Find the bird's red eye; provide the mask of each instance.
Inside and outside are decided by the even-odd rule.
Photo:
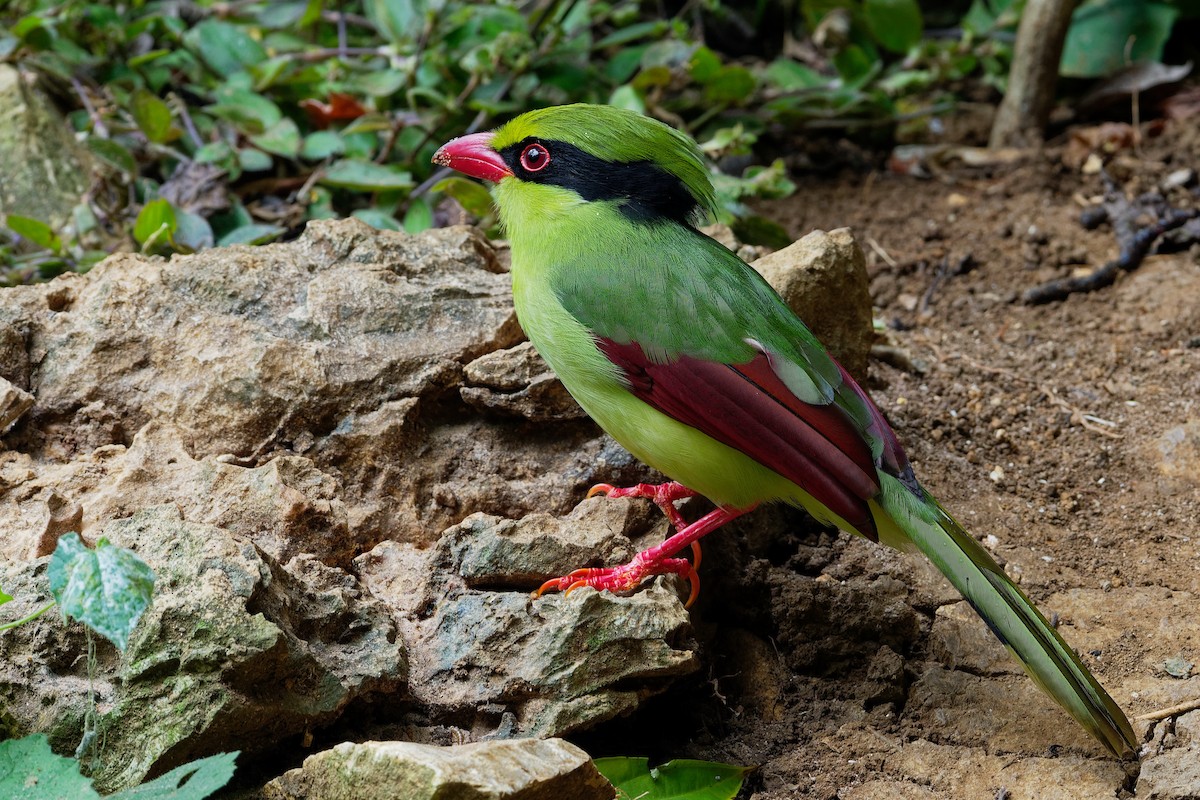
[[[546,168],[550,162],[550,153],[542,144],[534,143],[525,147],[520,156],[520,164],[527,172],[538,172]]]

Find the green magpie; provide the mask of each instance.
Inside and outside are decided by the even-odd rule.
[[[674,573],[690,579],[693,601],[699,586],[694,564],[678,555],[712,530],[764,503],[781,501],[803,507],[819,521],[902,550],[922,552],[946,575],[1036,683],[1116,756],[1135,754],[1138,740],[1127,718],[1066,642],[977,541],[921,486],[897,437],[876,405],[758,273],[695,226],[715,210],[715,195],[699,149],[688,136],[654,119],[615,107],[575,104],[526,112],[496,130],[453,139],[438,150],[432,161],[494,184],[492,195],[511,245],[513,295],[518,318],[529,339],[585,411],[634,456],[672,479],[666,484],[616,488],[602,483],[590,493],[650,498],[664,510],[676,531],[665,542],[639,553],[627,565],[579,570],[548,582],[540,589],[629,591],[650,575]],[[696,494],[709,499],[716,508],[689,525],[673,503]]]

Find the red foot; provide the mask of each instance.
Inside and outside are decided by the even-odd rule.
[[[677,532],[661,544],[638,553],[629,563],[618,567],[580,569],[562,577],[549,580],[533,593],[536,598],[546,592],[558,590],[567,593],[583,586],[590,586],[599,590],[626,591],[633,589],[645,578],[660,574],[678,574],[687,578],[691,588],[685,607],[690,607],[697,597],[699,590],[699,577],[696,571],[699,561],[698,540],[711,531],[749,511],[753,507],[744,509],[715,509],[688,526],[675,510]],[[619,496],[648,497],[658,503],[661,496],[669,506],[671,501],[665,498],[674,493],[678,499],[696,494],[678,484],[665,484],[661,486],[640,485],[629,489],[616,490],[602,483],[592,491],[604,491],[612,497],[615,491],[623,492]],[[681,550],[689,546],[693,548],[695,564],[674,556]]]
[[[678,574],[687,578],[691,588],[685,607],[690,607],[697,597],[699,590],[699,577],[691,563],[683,558],[665,558],[655,563],[643,563],[638,555],[629,563],[621,566],[608,568],[587,568],[576,570],[560,578],[555,578],[546,582],[533,594],[536,598],[546,592],[559,590],[567,594],[576,589],[588,586],[603,591],[623,592],[633,590],[646,578],[658,574]]]
[[[674,505],[675,501],[696,496],[696,492],[674,481],[656,485],[641,483],[633,487],[619,488],[606,483],[596,484],[589,489],[586,497],[590,498],[598,494],[604,494],[609,497],[632,497],[652,500],[663,512],[677,531],[681,531],[688,525]]]

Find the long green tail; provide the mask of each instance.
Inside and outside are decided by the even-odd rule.
[[[1043,615],[985,551],[931,496],[922,501],[896,479],[883,474],[883,490],[879,498],[881,507],[900,530],[888,531],[881,525],[881,538],[887,543],[921,551],[944,573],[1040,687],[1117,757],[1136,754],[1139,742],[1126,716]]]

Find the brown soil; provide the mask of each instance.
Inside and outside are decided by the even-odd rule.
[[[1104,192],[1100,177],[1064,165],[1059,149],[986,173],[957,169],[928,180],[882,173],[803,181],[795,198],[762,208],[794,234],[850,226],[867,253],[876,311],[904,368],[873,359],[870,390],[898,431],[924,484],[990,549],[1061,629],[1131,717],[1200,696],[1200,682],[1165,670],[1168,659],[1200,662],[1200,622],[1192,609],[1200,590],[1200,281],[1199,248],[1152,256],[1114,286],[1050,305],[1027,306],[1017,299],[1030,286],[1114,259],[1118,247],[1110,226],[1088,232],[1078,222],[1083,205]],[[793,512],[771,510],[714,537],[706,550],[705,589],[695,616],[710,666],[709,673],[653,702],[634,719],[584,746],[627,755],[635,745],[655,758],[696,757],[760,765],[740,797],[781,798],[1128,796],[1138,787],[1138,765],[1119,766],[1031,686],[982,630],[931,566],[865,542],[821,531]],[[1200,139],[1193,125],[1179,123],[1142,147],[1113,156],[1108,169],[1131,196],[1155,188],[1171,172],[1200,162]],[[1134,723],[1149,743],[1147,759],[1174,743],[1171,723]],[[1196,205],[1190,189],[1167,195],[1180,206]]]

